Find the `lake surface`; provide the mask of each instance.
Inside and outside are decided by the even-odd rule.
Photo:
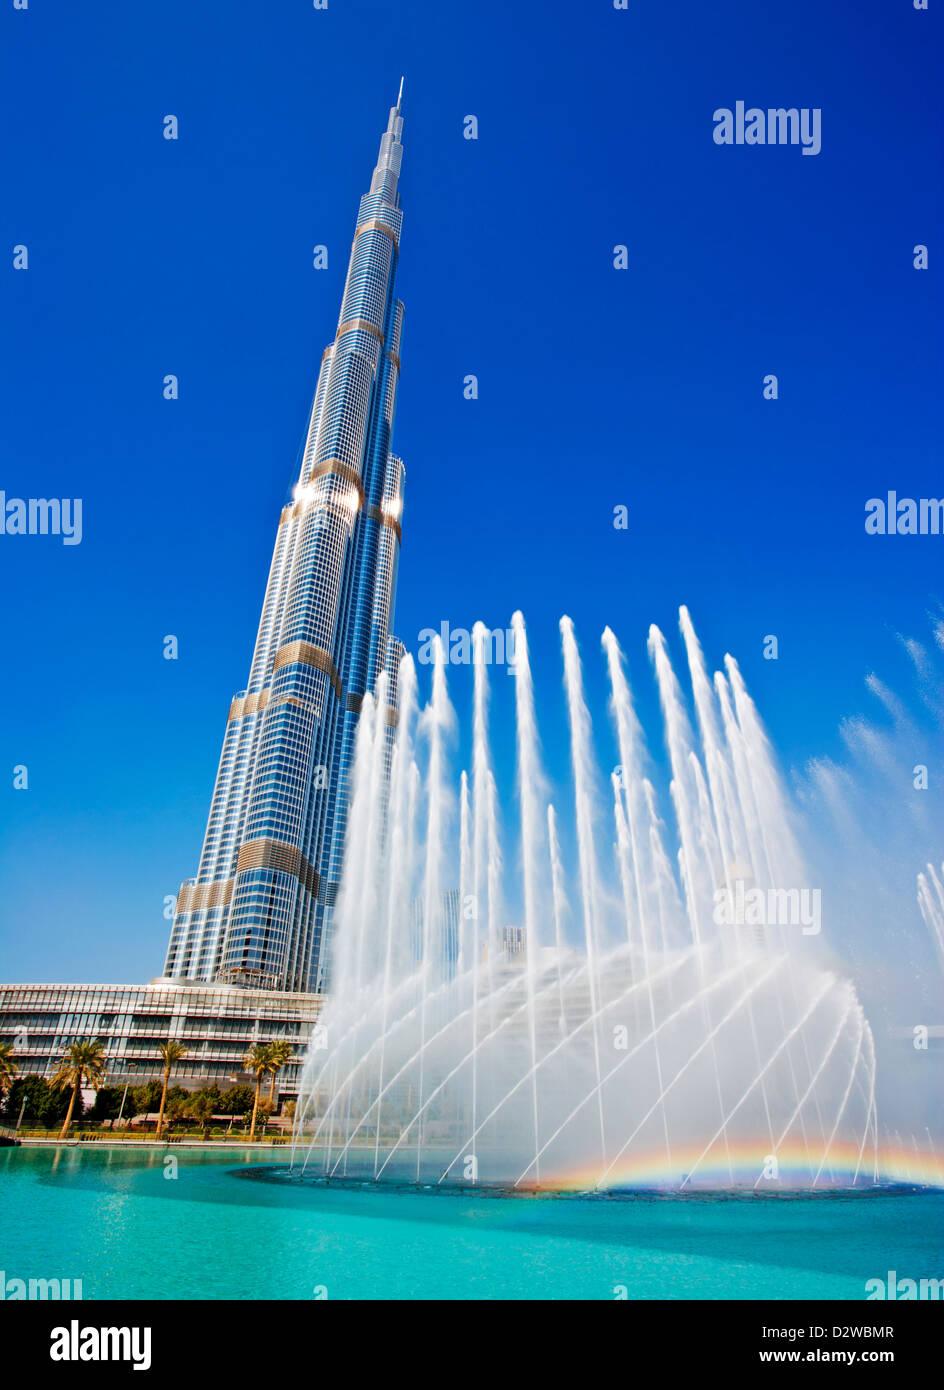
[[[513,1196],[304,1184],[279,1180],[285,1166],[267,1155],[175,1150],[176,1176],[163,1151],[96,1147],[0,1149],[0,1267],[9,1278],[82,1279],[84,1298],[187,1299],[615,1299],[865,1299],[865,1281],[896,1271],[899,1278],[944,1278],[944,1192],[889,1191],[810,1197]]]

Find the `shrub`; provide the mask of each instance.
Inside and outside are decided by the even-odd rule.
[[[22,1119],[23,1126],[29,1125],[44,1129],[53,1129],[61,1126],[68,1109],[70,1096],[67,1092],[61,1092],[50,1087],[44,1078],[34,1074],[25,1074],[14,1079],[7,1094],[3,1117],[5,1123],[15,1126],[25,1097],[26,1103]],[[77,1103],[74,1115],[76,1119],[81,1115],[81,1097]]]

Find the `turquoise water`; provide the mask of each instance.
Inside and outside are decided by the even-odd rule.
[[[477,1299],[613,1299],[622,1288],[629,1298],[863,1299],[869,1277],[944,1277],[944,1193],[894,1193],[806,1198],[643,1198],[513,1197],[295,1185],[258,1179],[276,1167],[271,1156],[176,1150],[177,1177],[167,1178],[163,1152],[96,1148],[0,1149],[0,1267],[8,1278],[82,1278],[84,1298]]]

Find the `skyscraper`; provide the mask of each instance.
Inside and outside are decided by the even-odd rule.
[[[369,190],[361,199],[337,332],[323,354],[294,498],[281,513],[247,687],[231,703],[199,869],[179,890],[164,975],[296,991],[324,989],[331,915],[341,874],[347,807],[347,781],[361,703],[386,667],[393,683],[403,645],[389,636],[401,535],[403,465],[390,449],[400,364],[399,352],[403,305],[394,295],[402,212],[397,187],[402,153],[401,83],[397,104],[391,109]]]

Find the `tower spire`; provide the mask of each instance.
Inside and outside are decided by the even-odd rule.
[[[400,88],[399,89],[396,107],[399,114],[401,108],[404,83],[404,77],[401,76]]]

